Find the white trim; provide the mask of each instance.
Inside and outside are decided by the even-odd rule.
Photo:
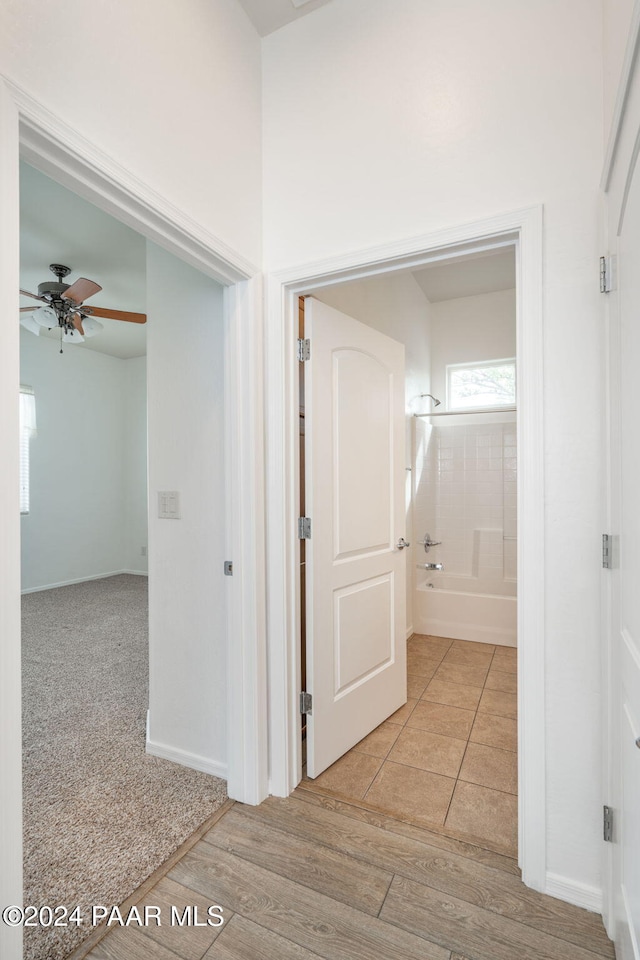
[[[0,849],[2,853],[2,866],[0,870],[0,902],[4,904],[21,904],[23,895],[22,850],[21,668],[20,627],[20,525],[19,502],[19,327],[15,320],[19,305],[19,268],[18,111],[9,93],[0,80],[0,316],[2,320],[2,350],[0,356],[0,457],[3,466],[0,472],[0,638],[0,799]],[[6,960],[19,960],[22,956],[22,930],[0,924],[0,955]]]
[[[262,295],[261,277],[225,289],[226,338],[225,375],[225,450],[227,501],[226,559],[233,561],[233,575],[228,578],[229,597],[227,627],[228,673],[227,745],[229,762],[228,792],[230,797],[251,804],[259,804],[268,794],[267,686],[265,620],[265,551],[263,402]]]
[[[600,186],[605,193],[609,190],[612,174],[616,161],[621,134],[631,89],[631,82],[634,74],[640,47],[640,2],[636,0],[633,11],[615,104],[604,163]]]
[[[243,257],[222,240],[206,231],[202,227],[35,100],[15,83],[5,78],[5,82],[20,112],[20,130],[21,156],[38,169],[202,272],[224,285],[235,283],[258,272],[258,267]]]
[[[125,569],[121,569],[115,571],[77,578],[29,588],[25,588],[21,590],[22,595],[45,591],[75,584],[113,577],[118,575],[125,574],[149,577],[147,572]]]
[[[268,277],[266,338],[267,492],[268,539],[267,544],[269,664],[270,787],[274,794],[286,796],[300,780],[299,716],[296,703],[299,672],[296,581],[297,542],[294,528],[297,474],[297,415],[294,313],[296,294],[345,280],[364,278],[516,242],[518,279],[518,308],[517,312],[519,405],[519,566],[521,587],[518,619],[520,692],[519,751],[519,786],[520,856],[524,882],[537,890],[545,889],[546,873],[545,704],[544,673],[544,536],[542,270],[542,207],[537,206],[379,247],[285,270]]]
[[[430,618],[418,620],[417,634],[428,635],[477,642],[486,642],[502,646],[517,647],[517,639],[515,627],[513,629],[502,627],[488,626]]]
[[[544,892],[548,895],[598,914],[602,913],[603,894],[600,888],[585,884],[554,873],[548,872]]]
[[[146,753],[152,756],[162,758],[225,780],[227,779],[227,765],[181,749],[168,746],[168,745],[152,741],[147,736],[146,745]]]

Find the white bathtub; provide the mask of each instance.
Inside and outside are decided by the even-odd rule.
[[[428,587],[425,582],[417,587],[414,596],[414,631],[417,633],[510,646],[517,646],[517,597],[464,592],[436,587]]]

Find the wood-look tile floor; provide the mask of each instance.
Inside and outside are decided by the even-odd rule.
[[[88,954],[90,960],[344,960],[586,960],[615,957],[598,916],[530,890],[521,883],[514,859],[342,801],[299,789],[288,799],[270,798],[257,807],[234,804],[176,860],[166,874],[138,902],[141,917],[144,905],[160,908],[161,925],[112,929]],[[168,921],[171,905],[181,914],[187,906],[197,909],[202,924],[211,904],[222,907],[223,926],[172,926]]]
[[[451,836],[471,840],[508,856],[517,857],[517,739],[516,648],[427,636],[414,635],[407,644],[408,703],[314,780],[304,777],[301,788],[345,800],[432,829],[439,829]]]

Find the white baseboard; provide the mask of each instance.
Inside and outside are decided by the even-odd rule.
[[[151,741],[147,734],[146,747],[146,753],[212,775],[225,780],[228,778],[228,768],[226,764],[200,756],[178,748]]]
[[[406,634],[406,638],[407,640],[412,636],[415,631],[414,630],[413,625],[412,625],[408,627],[407,626]]]
[[[462,623],[426,618],[417,623],[416,634],[490,643],[497,645],[516,647],[517,643],[515,631],[506,628],[494,627],[488,627],[477,624]]]
[[[80,583],[103,579],[123,574],[130,574],[144,576],[148,576],[148,573],[144,572],[125,569],[115,571],[52,583],[40,586],[22,589],[20,593],[25,594],[34,593]]]
[[[546,887],[544,892],[548,895],[557,898],[595,913],[601,914],[603,906],[603,897],[601,889],[549,872],[546,875]]]

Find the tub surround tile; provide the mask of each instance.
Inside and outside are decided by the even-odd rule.
[[[429,682],[420,698],[425,700],[473,710],[477,708],[482,692],[482,687],[478,687],[460,683],[452,683],[434,678]]]
[[[445,776],[457,778],[463,757],[467,748],[467,741],[433,733],[406,725],[402,730],[388,756],[387,760],[415,767]]]
[[[505,750],[517,751],[517,720],[515,719],[482,713],[477,713],[470,737],[470,741],[496,747]]]
[[[445,736],[467,740],[472,727],[474,718],[474,711],[443,704],[420,700],[408,719],[407,725]]]
[[[517,791],[517,755],[513,752],[469,741],[458,776],[460,780],[473,783],[516,795]]]

